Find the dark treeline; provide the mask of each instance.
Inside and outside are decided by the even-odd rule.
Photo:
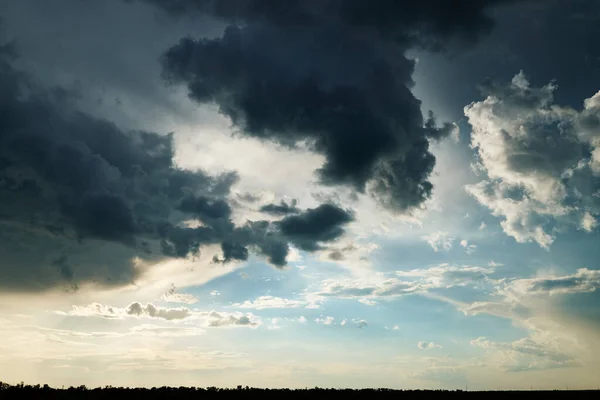
[[[507,395],[519,395],[549,398],[581,398],[598,399],[600,394],[599,390],[575,391],[475,391],[449,390],[396,390],[383,388],[375,389],[340,389],[326,388],[286,389],[269,389],[238,386],[237,388],[197,387],[172,387],[132,388],[107,386],[102,388],[88,388],[84,386],[57,389],[46,385],[27,385],[23,384],[11,385],[0,382],[0,399],[18,398],[23,399],[49,398],[54,399],[113,399],[123,394],[128,399],[138,398],[153,399],[180,398],[184,399],[229,398],[254,398],[258,396],[263,399],[313,398],[317,396],[327,396],[327,398],[362,399],[377,397],[389,399],[424,398],[432,396],[447,398],[479,397],[483,396],[487,399],[491,397],[505,399]]]

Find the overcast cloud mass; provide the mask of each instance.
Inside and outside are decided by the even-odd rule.
[[[5,381],[64,385],[113,386],[198,385],[198,378],[208,386],[351,387],[518,389],[596,388],[600,353],[600,255],[597,244],[600,209],[600,51],[594,38],[600,33],[600,4],[594,0],[377,1],[347,0],[107,0],[99,3],[73,0],[0,1],[0,332],[0,367]]]

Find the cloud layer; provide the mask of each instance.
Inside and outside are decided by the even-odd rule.
[[[199,311],[190,309],[186,307],[172,308],[154,306],[151,302],[144,305],[138,302],[133,302],[126,307],[120,308],[97,303],[93,303],[87,306],[73,306],[71,310],[66,312],[57,311],[58,314],[79,317],[93,317],[110,319],[141,318],[161,319],[167,321],[188,320],[202,320],[205,327],[229,327],[242,326],[254,328],[261,324],[261,320],[252,314],[236,312]]]

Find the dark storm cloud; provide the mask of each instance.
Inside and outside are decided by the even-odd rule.
[[[345,259],[345,257],[343,253],[338,250],[337,250],[328,254],[328,258],[335,261],[341,261]]]
[[[348,211],[331,204],[325,204],[316,208],[307,210],[299,214],[286,217],[277,223],[285,236],[298,247],[307,251],[313,251],[320,248],[319,243],[333,241],[343,235],[344,232],[343,225],[353,221],[354,217],[352,213]]]
[[[282,26],[312,26],[329,22],[333,20],[356,27],[372,29],[387,37],[397,39],[416,39],[414,31],[418,30],[431,36],[444,37],[450,35],[457,35],[470,38],[491,28],[493,22],[486,12],[486,8],[497,5],[524,2],[523,0],[464,0],[449,2],[443,0],[399,1],[391,0],[375,0],[371,1],[355,0],[292,0],[283,2],[278,0],[138,0],[157,6],[174,15],[181,15],[196,12],[212,15],[230,22],[248,22],[252,21]],[[130,2],[135,0],[124,0]]]
[[[30,77],[13,68],[12,61],[16,55],[14,46],[3,45],[0,49],[0,241],[0,290],[42,290],[62,285],[72,289],[87,281],[105,285],[131,284],[139,273],[132,260],[136,257],[146,260],[197,255],[205,244],[220,244],[225,262],[246,260],[250,248],[276,266],[285,266],[289,240],[278,226],[266,221],[248,221],[244,226],[235,226],[231,220],[232,210],[228,202],[230,187],[239,179],[234,172],[213,176],[200,171],[181,170],[174,165],[173,135],[139,131],[125,132],[112,123],[78,111],[72,94],[59,88],[49,91],[39,88]],[[185,225],[191,218],[200,222],[193,225]],[[329,240],[332,235],[314,238]]]
[[[227,203],[227,202],[221,199],[211,199],[204,196],[197,197],[187,197],[182,200],[179,206],[179,210],[196,215],[202,220],[210,220],[222,218],[229,218],[231,215],[231,209]]]
[[[488,6],[510,2],[498,1],[456,1],[449,3],[436,0],[407,2],[338,0],[277,2],[264,0],[232,1],[190,1],[171,2],[149,1],[176,15],[196,11],[244,25],[230,24],[221,38],[196,40],[188,37],[166,51],[163,57],[164,76],[168,82],[186,84],[191,98],[201,103],[216,103],[223,114],[229,117],[242,134],[292,147],[301,142],[308,142],[313,151],[325,155],[325,164],[316,171],[322,183],[328,185],[347,185],[360,192],[368,192],[387,208],[398,212],[420,206],[431,194],[432,186],[428,179],[436,160],[429,150],[429,140],[446,137],[455,127],[449,123],[437,128],[433,114],[425,119],[421,113],[421,103],[411,92],[414,63],[403,53],[414,45],[438,49],[448,42],[471,40],[491,28],[491,21],[486,12]]]
[[[286,203],[285,201],[281,201],[280,204],[267,204],[261,207],[260,210],[262,212],[275,215],[284,215],[298,213],[300,210],[296,207],[297,201],[292,199],[291,203]]]

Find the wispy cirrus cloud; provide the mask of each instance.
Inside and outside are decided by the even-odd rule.
[[[308,302],[304,300],[294,300],[268,295],[258,297],[254,300],[247,300],[241,303],[236,303],[232,304],[232,307],[239,308],[244,308],[260,310],[265,309],[293,308],[305,307],[308,303]]]
[[[403,271],[395,271],[394,277],[386,277],[382,276],[368,279],[329,279],[322,282],[321,290],[314,294],[323,300],[330,297],[339,298],[354,299],[373,306],[377,301],[396,298],[401,296],[422,293],[427,293],[432,290],[486,283],[493,284],[494,280],[489,276],[495,273],[495,266],[482,267],[478,266],[458,266],[445,263],[426,268]]]

